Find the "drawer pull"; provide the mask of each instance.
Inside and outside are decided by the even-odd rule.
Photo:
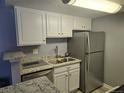
[[[68,75],[64,75],[67,77],[68,77]]]

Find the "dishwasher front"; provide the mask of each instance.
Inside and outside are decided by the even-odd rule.
[[[27,74],[21,76],[21,80],[22,82],[25,81],[29,80],[40,77],[45,76],[52,82],[53,82],[53,69],[46,69],[48,70],[39,71]]]

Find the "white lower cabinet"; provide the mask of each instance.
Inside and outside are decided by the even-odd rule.
[[[59,89],[61,93],[68,93],[68,73],[66,72],[58,74],[57,73],[54,77],[54,80],[55,86]]]
[[[76,69],[69,71],[69,91],[72,91],[79,88],[79,76],[80,72],[79,68],[77,69]]]
[[[54,69],[54,82],[55,86],[59,89],[61,93],[68,93],[79,88],[79,83],[80,77],[79,79],[80,75],[80,64],[78,63],[79,64],[75,64],[67,66],[59,67]]]

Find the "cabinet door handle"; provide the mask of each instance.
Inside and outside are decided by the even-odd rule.
[[[45,42],[47,40],[42,40]]]
[[[68,77],[68,75],[64,75],[67,77]]]
[[[63,36],[63,33],[62,34]]]
[[[59,35],[61,34],[59,33],[58,33]]]

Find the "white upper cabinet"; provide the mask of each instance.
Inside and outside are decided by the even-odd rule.
[[[63,37],[72,37],[72,31],[74,27],[74,20],[73,16],[63,15],[62,15],[61,19],[62,17],[61,24],[62,22],[62,27],[61,31],[63,31],[61,33]]]
[[[60,22],[60,15],[59,14],[51,13],[47,13],[46,17],[47,15],[46,19],[47,17],[47,37],[51,38],[60,37],[61,33]]]
[[[17,29],[17,42],[18,46],[23,46],[36,45],[45,44],[46,42],[46,26],[45,13],[41,11],[32,9],[19,7],[15,7],[16,21],[17,27],[16,25]]]
[[[48,12],[44,12],[39,10],[27,8],[20,7],[16,6],[15,9],[16,25],[17,45],[20,46],[24,46],[37,45],[46,44],[46,37],[49,38],[65,38],[72,37],[72,30],[91,30],[91,19],[80,17],[75,17],[67,15],[54,13]]]
[[[74,20],[74,30],[91,30],[91,19],[89,18],[79,17],[75,17]]]
[[[51,13],[47,13],[46,17],[47,15],[46,19],[47,17],[47,38],[56,38],[59,37],[57,38],[68,37],[72,37],[72,32],[74,25],[74,20],[72,16],[63,15],[61,14]]]

